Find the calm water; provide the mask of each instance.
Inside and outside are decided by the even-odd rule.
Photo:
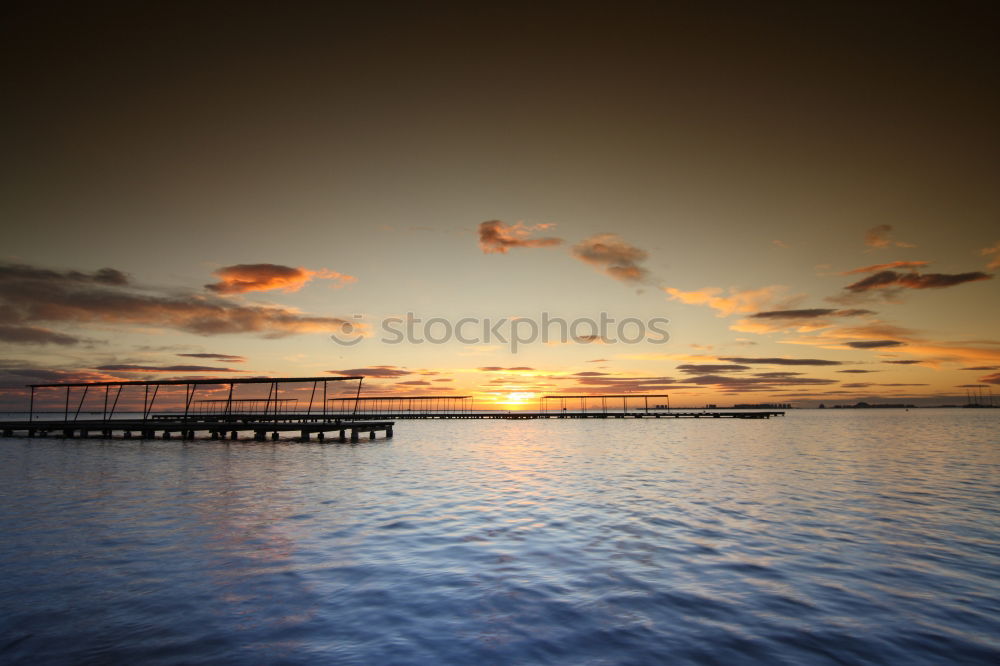
[[[997,663],[1000,658],[1000,410],[828,411],[800,411],[770,421],[400,422],[395,439],[358,444],[0,439],[0,663],[647,664]]]

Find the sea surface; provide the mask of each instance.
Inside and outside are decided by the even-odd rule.
[[[1000,410],[909,410],[795,410],[771,420],[400,421],[394,439],[348,444],[0,438],[0,664],[848,664],[1000,664]]]

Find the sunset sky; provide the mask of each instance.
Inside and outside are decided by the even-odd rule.
[[[24,383],[185,377],[365,375],[369,395],[474,394],[478,404],[515,408],[550,393],[669,393],[674,405],[788,402],[803,406],[857,402],[965,403],[967,387],[1000,385],[1000,26],[995,3],[705,2],[675,12],[651,3],[468,6],[463,12],[425,3],[253,3],[109,3],[5,2],[0,38],[4,82],[0,268],[0,380],[5,408],[24,407]],[[382,340],[381,321],[411,313],[422,319],[507,318],[667,318],[668,342],[540,341],[518,347],[495,343],[391,344]],[[346,321],[367,336],[355,345],[337,344]]]

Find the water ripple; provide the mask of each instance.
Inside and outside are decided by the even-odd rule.
[[[997,415],[959,410],[916,410],[904,413],[804,411],[766,422],[637,422],[402,423],[394,440],[357,444],[7,439],[0,442],[0,602],[0,663],[267,663],[422,664],[426,663],[651,664],[997,663],[1000,659],[1000,541],[995,509],[1000,495],[1000,443]]]

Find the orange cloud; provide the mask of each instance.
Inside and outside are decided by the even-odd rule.
[[[855,269],[841,273],[841,275],[848,275],[873,272],[901,268],[919,268],[929,265],[930,262],[924,261],[896,261],[892,262],[868,266]]]
[[[981,250],[981,255],[986,256],[995,255],[985,268],[990,269],[1000,269],[1000,242],[996,242],[993,246],[985,248]]]
[[[759,311],[771,305],[782,292],[786,291],[785,287],[775,285],[753,290],[741,290],[730,288],[727,295],[721,288],[709,287],[693,291],[684,291],[670,287],[663,288],[670,298],[686,304],[705,305],[718,311],[720,317],[728,316],[734,313],[746,313]],[[785,301],[797,301],[802,297],[794,297]]]
[[[867,231],[865,237],[865,244],[874,248],[882,248],[894,245],[898,247],[910,248],[917,247],[913,244],[901,241],[893,241],[888,237],[893,228],[891,225],[883,224],[872,228]]]
[[[534,232],[547,229],[556,225],[552,224],[541,224],[529,226],[519,222],[512,225],[506,224],[499,220],[491,220],[480,223],[479,228],[479,243],[483,253],[507,253],[510,248],[522,247],[526,248],[547,247],[562,244],[562,239],[553,237],[533,238],[528,237]]]
[[[273,264],[239,264],[218,269],[212,273],[221,280],[216,283],[205,285],[207,289],[222,294],[239,294],[254,291],[264,291],[281,290],[285,292],[296,292],[314,278],[334,280],[337,287],[357,281],[355,277],[324,269],[316,271]]]

